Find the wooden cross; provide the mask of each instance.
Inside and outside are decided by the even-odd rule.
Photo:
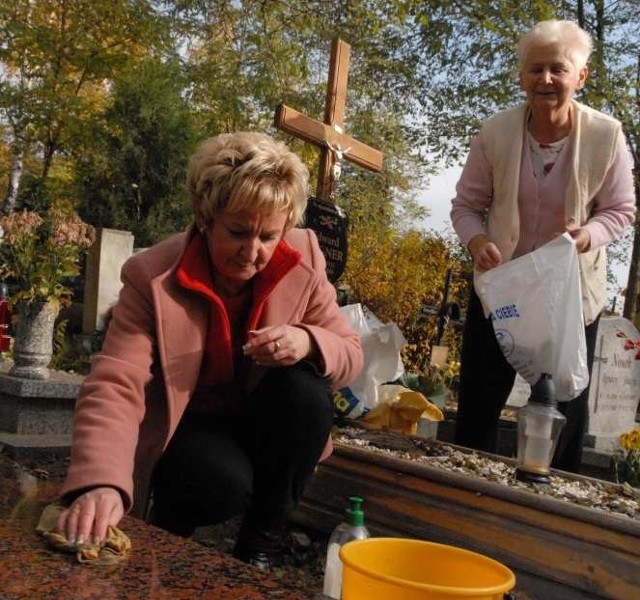
[[[343,131],[350,53],[350,45],[336,37],[332,42],[330,67],[325,106],[324,122],[317,121],[284,104],[280,104],[276,109],[274,124],[276,128],[319,147],[321,151],[316,197],[326,201],[331,199],[336,174],[334,167],[342,158],[374,172],[380,171],[382,166],[382,152],[366,145],[347,135]]]

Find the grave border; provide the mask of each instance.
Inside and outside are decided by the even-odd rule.
[[[346,497],[354,494],[363,496],[367,524],[375,535],[397,535],[455,545],[486,554],[504,563],[517,573],[517,588],[537,598],[560,597],[572,600],[597,597],[626,599],[634,596],[640,588],[640,522],[624,516],[611,514],[524,490],[511,488],[487,480],[336,443],[334,455],[320,465],[308,487],[294,519],[300,523],[328,532],[342,519]],[[562,473],[570,479],[591,479]],[[512,465],[512,460],[491,456]]]

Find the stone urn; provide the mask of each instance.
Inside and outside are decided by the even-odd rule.
[[[53,350],[53,335],[55,322],[59,311],[59,303],[55,301],[36,301],[19,303],[17,307],[18,317],[13,349],[13,359],[14,363],[9,372],[11,376],[27,379],[45,380],[49,378],[50,374],[48,367],[51,361]]]

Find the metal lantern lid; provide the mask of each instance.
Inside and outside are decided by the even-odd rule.
[[[547,373],[542,373],[539,379],[531,388],[531,394],[528,401],[531,403],[540,404],[548,406],[556,407],[557,403],[555,395],[555,385],[551,374]]]

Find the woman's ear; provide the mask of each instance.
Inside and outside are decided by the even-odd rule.
[[[585,65],[579,72],[577,89],[581,89],[584,86],[588,76],[588,66]]]
[[[286,233],[295,226],[293,219],[293,211],[290,211],[288,214],[283,231],[283,237],[285,233]]]

